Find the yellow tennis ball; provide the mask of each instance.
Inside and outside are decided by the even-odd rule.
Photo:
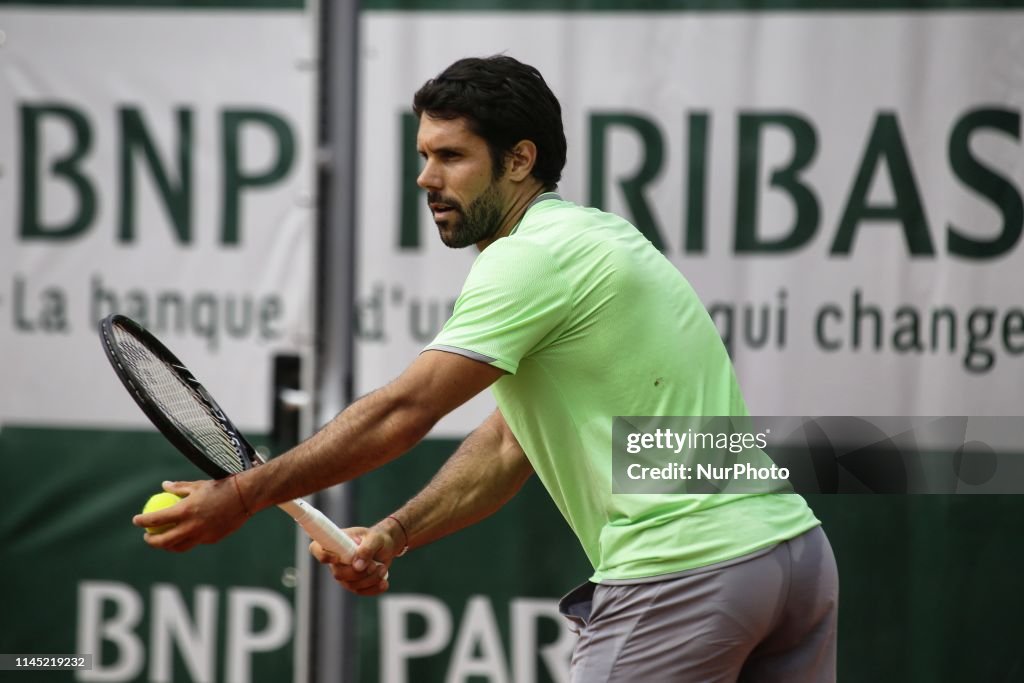
[[[182,498],[172,493],[166,492],[161,492],[150,497],[143,508],[143,514],[161,510],[172,506],[179,502]],[[146,531],[151,534],[159,534],[173,528],[174,524],[169,524],[158,527],[146,527]]]

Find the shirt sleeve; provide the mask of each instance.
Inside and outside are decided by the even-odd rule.
[[[554,258],[543,248],[514,238],[503,238],[488,246],[476,260],[469,274],[449,320],[427,349],[451,351],[485,362],[513,374],[517,371],[520,361],[548,344],[571,311],[571,293],[567,279],[559,270]]]

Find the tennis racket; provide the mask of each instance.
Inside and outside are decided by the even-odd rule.
[[[216,479],[222,479],[262,464],[264,460],[239,431],[212,397],[178,358],[173,355],[157,338],[131,319],[120,315],[111,315],[100,322],[100,334],[104,351],[115,372],[140,408],[166,438],[202,471]],[[317,542],[345,562],[349,562],[358,545],[321,512],[301,499],[278,504]]]

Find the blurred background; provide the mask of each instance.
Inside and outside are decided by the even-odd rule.
[[[700,292],[732,354],[753,415],[788,416],[1021,416],[1024,409],[1024,142],[1024,1],[787,0],[374,1],[231,0],[0,1],[0,498],[0,654],[93,654],[92,670],[38,673],[51,681],[291,681],[563,683],[573,640],[555,611],[557,598],[590,575],[581,549],[536,481],[493,519],[395,562],[388,595],[348,600],[305,551],[307,542],[284,514],[263,512],[227,541],[179,556],[151,551],[129,520],[164,480],[199,476],[149,425],[108,368],[95,331],[99,318],[120,311],[149,327],[188,364],[240,426],[271,455],[311,433],[351,400],[393,378],[441,328],[476,252],[441,246],[418,189],[412,92],[458,57],[506,53],[539,68],[562,103],[570,156],[559,190],[566,199],[619,212],[639,227]],[[835,548],[841,573],[840,681],[1024,681],[1021,634],[1024,499],[1013,495],[821,495],[808,496]],[[412,454],[314,501],[341,523],[372,524],[414,494],[492,405],[486,395],[450,416]]]

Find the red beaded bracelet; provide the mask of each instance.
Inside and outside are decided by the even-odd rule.
[[[402,531],[405,538],[405,543],[402,549],[395,557],[400,557],[404,555],[409,549],[409,535],[404,525],[396,516],[392,515],[388,515],[387,518],[392,520],[396,522]]]
[[[234,486],[244,512],[247,517],[252,515],[247,506],[241,491],[240,486],[237,479],[237,474],[230,476],[234,484]]]

